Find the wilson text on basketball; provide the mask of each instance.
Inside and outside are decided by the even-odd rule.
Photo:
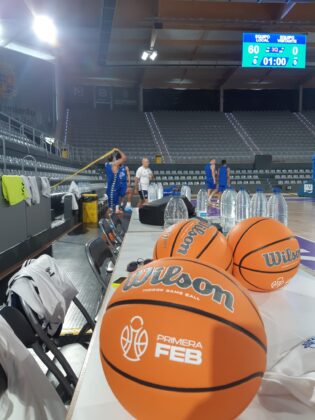
[[[285,264],[296,261],[300,258],[300,251],[299,249],[295,251],[289,249],[289,248],[284,251],[276,251],[263,254],[262,255],[264,258],[266,265],[271,268],[272,267],[282,265],[280,264]]]
[[[234,296],[232,292],[224,289],[219,285],[211,283],[208,279],[200,277],[192,278],[189,273],[184,272],[181,266],[174,265],[166,268],[162,267],[158,267],[156,268],[152,267],[140,270],[137,271],[129,276],[123,284],[122,290],[126,292],[132,288],[136,288],[141,286],[147,282],[154,286],[158,284],[162,284],[166,286],[175,286],[181,289],[187,289],[191,288],[198,294],[204,296],[210,296],[213,302],[224,306],[229,312],[234,312]]]
[[[199,222],[198,224],[194,225],[184,238],[182,242],[179,247],[178,251],[177,251],[179,254],[186,255],[191,245],[194,241],[194,238],[198,235],[204,235],[207,230],[208,230],[209,226],[208,224],[203,222]]]

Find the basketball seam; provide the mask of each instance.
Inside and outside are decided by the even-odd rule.
[[[119,301],[113,303],[107,307],[107,311],[115,307],[120,306],[136,304],[143,305],[161,306],[173,308],[185,311],[194,313],[201,316],[212,319],[225,324],[234,329],[242,333],[253,340],[258,345],[266,352],[267,350],[266,345],[254,334],[249,331],[245,328],[235,323],[215,314],[208,312],[204,311],[200,309],[189,307],[184,305],[171,302],[151,300],[145,299],[131,299],[127,300]]]
[[[291,268],[286,270],[276,271],[272,271],[272,272],[261,270],[253,269],[243,266],[237,264],[233,264],[236,266],[240,269],[244,269],[249,271],[261,273],[270,274],[279,274],[292,271],[293,270],[297,268],[300,264],[298,264]]]
[[[121,370],[111,363],[106,357],[102,350],[101,352],[102,358],[109,367],[117,373],[127,379],[137,383],[144,386],[162,390],[166,391],[181,392],[189,393],[208,392],[213,392],[231,388],[245,383],[251,380],[259,377],[263,377],[264,373],[262,372],[256,372],[241,379],[228,384],[220,385],[214,387],[200,388],[193,388],[175,387],[157,384],[147,381],[140,379],[125,372]]]
[[[253,303],[248,295],[242,289],[239,284],[237,280],[235,281],[228,276],[227,273],[224,273],[212,266],[210,266],[198,260],[196,263],[208,268],[210,268],[218,273],[222,275],[234,285],[237,287],[237,288],[243,295],[248,301],[260,319],[263,326],[264,328],[264,324],[260,314],[258,310]],[[194,261],[182,258],[179,258],[183,261],[185,261],[191,263]],[[169,259],[171,258],[165,258],[165,260]]]
[[[243,268],[241,267],[237,267],[239,268],[239,272],[245,282],[258,289],[264,292],[266,292],[266,289],[261,288],[253,284],[246,279],[243,274],[241,270]]]
[[[240,242],[243,238],[248,232],[252,227],[261,222],[268,220],[271,220],[269,219],[261,219],[257,221],[247,228],[243,233],[237,242],[234,248],[233,253],[233,257],[234,257],[236,250]]]
[[[174,250],[177,240],[179,236],[179,235],[182,231],[188,224],[192,222],[192,220],[188,220],[178,231],[174,240],[171,250],[171,255],[170,255],[172,258]]]
[[[196,256],[197,259],[200,258],[200,257],[206,250],[216,238],[217,237],[219,232],[218,232],[217,228],[215,232],[212,236],[201,252]]]
[[[233,257],[231,257],[231,259],[228,265],[225,269],[225,271],[227,271],[233,263]]]
[[[293,235],[273,242],[271,243],[266,244],[263,246],[255,249],[249,252],[242,257],[239,263],[240,268],[242,266],[242,262],[250,255],[256,252],[275,244],[283,242],[290,239],[295,238],[295,236]]]

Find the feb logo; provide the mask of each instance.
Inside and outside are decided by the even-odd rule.
[[[134,316],[131,320],[129,325],[126,325],[122,331],[120,341],[123,352],[124,357],[128,360],[132,362],[138,362],[146,351],[148,346],[149,341],[147,332],[144,328],[144,323],[143,319],[139,316]]]

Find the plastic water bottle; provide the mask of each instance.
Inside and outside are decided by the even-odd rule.
[[[158,183],[157,186],[157,199],[159,199],[163,198],[164,194],[164,189],[162,184],[160,183]]]
[[[287,226],[288,222],[288,209],[286,201],[281,192],[281,188],[275,188],[273,189],[273,193],[271,196],[268,201],[267,209],[267,213],[268,217],[270,217],[279,221],[285,225]]]
[[[180,193],[173,193],[173,195],[170,199],[165,209],[164,214],[164,227],[165,229],[183,220],[188,219],[188,211],[184,201],[183,200],[180,196]]]
[[[156,200],[157,198],[156,189],[155,184],[150,184],[148,190],[148,202],[152,202]]]
[[[197,216],[204,218],[208,217],[207,216],[208,208],[208,196],[206,190],[202,189],[200,189],[197,195],[197,206],[196,210]]]
[[[223,193],[221,197],[221,201],[220,205],[221,211],[221,223],[223,230],[224,234],[230,231],[235,225],[236,213],[236,195],[237,197],[235,190],[232,188],[227,188]]]
[[[181,196],[182,196],[186,197],[190,202],[191,200],[191,188],[187,185],[183,185],[181,189]]]
[[[250,217],[266,217],[267,215],[267,200],[262,188],[257,188],[255,193],[251,199],[250,204]]]
[[[236,200],[236,219],[237,223],[241,222],[241,221],[246,219],[249,218],[250,206],[250,199],[249,195],[243,186],[241,188],[237,195]]]

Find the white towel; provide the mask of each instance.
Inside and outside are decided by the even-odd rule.
[[[32,203],[35,204],[39,204],[40,202],[40,197],[39,190],[36,178],[35,176],[32,176],[28,177],[30,184],[32,196]]]
[[[43,255],[35,260],[28,260],[23,266],[20,271],[11,278],[8,285],[8,302],[11,303],[11,292],[18,294],[33,310],[43,322],[43,327],[46,328],[50,335],[54,335],[60,326],[64,321],[69,306],[73,299],[78,293],[77,289],[74,287],[68,274],[59,267],[55,259],[47,255]]]
[[[25,188],[28,194],[28,198],[25,199],[25,203],[26,202],[28,206],[31,206],[32,202],[32,195],[31,186],[28,177],[24,175],[21,176],[21,177],[23,181]]]
[[[4,319],[0,315],[0,362],[6,374],[8,382],[8,387],[0,399],[0,415],[1,419],[16,420],[64,420],[66,415],[66,410],[61,400],[52,386],[41,370],[29,351],[24,346]]]
[[[78,186],[75,181],[72,181],[69,187],[69,188],[68,192],[73,194],[75,195],[77,199],[79,199],[81,195],[80,190]]]
[[[45,197],[50,198],[51,192],[51,188],[50,183],[47,177],[41,177],[42,195]]]

